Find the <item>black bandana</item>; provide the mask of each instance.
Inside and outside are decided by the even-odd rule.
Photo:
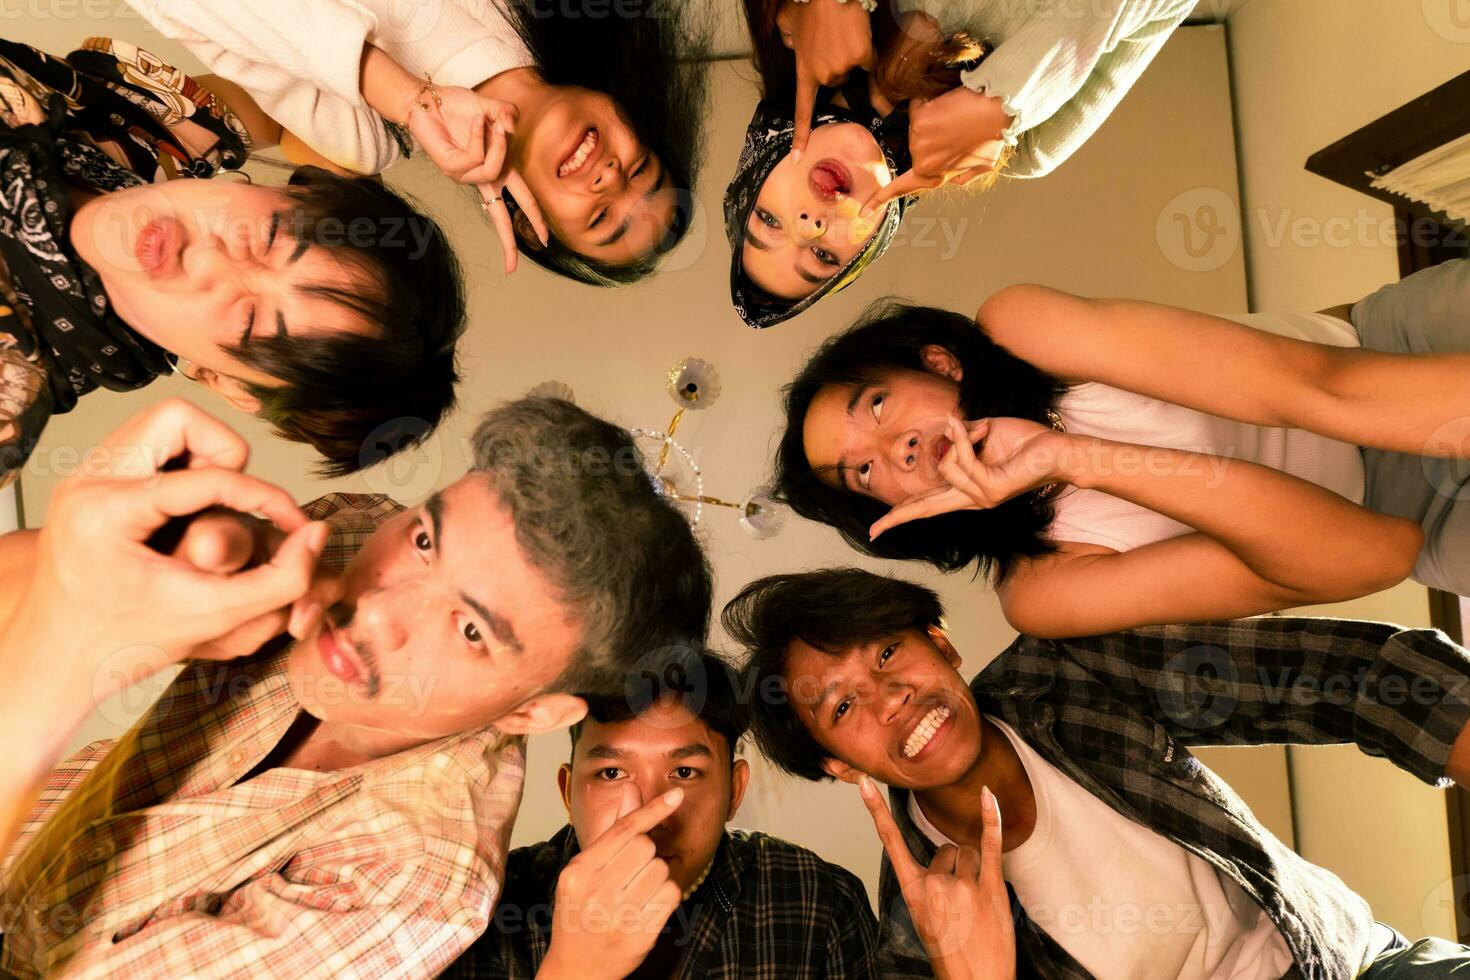
[[[742,258],[745,228],[762,186],[773,170],[789,154],[794,134],[794,107],[792,98],[767,99],[759,104],[748,128],[735,176],[727,187],[724,203],[727,236],[732,252],[730,287],[734,310],[750,328],[768,328],[802,313],[825,296],[851,284],[886,251],[895,236],[909,201],[906,197],[889,201],[882,222],[861,251],[830,279],[805,298],[789,301],[767,295],[744,274]],[[901,109],[884,118],[871,108],[866,97],[866,74],[855,71],[844,93],[855,108],[847,109],[828,102],[817,106],[812,129],[831,122],[851,122],[864,126],[873,136],[895,178],[911,165],[907,149],[907,113]]]
[[[99,386],[118,391],[137,389],[168,370],[162,350],[135,333],[112,312],[99,275],[78,258],[67,237],[71,214],[66,188],[68,177],[106,192],[141,185],[144,181],[90,144],[65,135],[66,108],[61,95],[51,95],[45,124],[14,127],[0,126],[0,252],[17,295],[29,311],[30,324],[37,340],[39,357],[46,366],[54,413],[67,412],[79,396]]]

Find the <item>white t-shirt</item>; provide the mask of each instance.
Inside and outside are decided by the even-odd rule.
[[[1013,743],[1032,785],[1037,813],[1035,830],[1024,843],[1003,855],[1003,870],[1027,916],[1098,980],[1276,980],[1290,969],[1294,960],[1280,932],[1257,904],[1237,885],[1208,862],[1157,833],[1122,816],[1042,758],[1002,722],[989,718]],[[915,795],[910,795],[909,812],[919,830],[937,846],[952,842],[925,817]]]
[[[1267,466],[1317,484],[1361,505],[1365,495],[1365,474],[1361,448],[1299,429],[1273,428],[1234,421],[1102,384],[1086,383],[1071,388],[1061,397],[1057,408],[1068,433],[1097,437],[1123,443],[1205,453],[1218,458],[1201,462],[1201,475],[1220,479],[1229,459],[1241,459]],[[1056,497],[1053,522],[1044,533],[1053,540],[1095,544],[1121,552],[1192,532],[1193,528],[1151,510],[1096,490],[1068,487]],[[1340,347],[1361,346],[1351,323],[1321,314],[1254,314],[1227,318],[1247,326],[1286,337]]]

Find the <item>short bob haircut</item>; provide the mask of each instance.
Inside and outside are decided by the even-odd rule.
[[[616,287],[634,284],[656,272],[665,256],[682,240],[691,225],[695,201],[693,191],[703,159],[708,79],[709,26],[699,4],[681,0],[494,0],[533,56],[542,77],[548,84],[586,88],[609,96],[641,142],[659,157],[671,186],[678,189],[674,222],[653,251],[629,263],[616,264],[590,259],[575,252],[553,236],[544,247],[511,197],[507,198],[521,255],[555,274],[593,286]]]
[[[465,325],[466,311],[460,267],[441,228],[404,199],[374,179],[340,177],[318,168],[302,167],[294,173],[286,190],[294,205],[284,218],[300,241],[327,248],[357,274],[359,288],[309,287],[309,291],[338,303],[376,328],[371,335],[279,336],[265,332],[226,352],[278,380],[280,386],[245,386],[262,405],[260,413],[283,439],[311,444],[325,459],[320,468],[326,475],[344,475],[374,464],[427,438],[455,403],[455,347]]]
[[[922,348],[934,344],[951,352],[961,364],[960,405],[967,418],[1016,417],[1045,423],[1063,388],[1058,380],[996,345],[968,316],[887,298],[876,302],[848,329],[826,340],[783,392],[785,425],[774,460],[774,495],[801,516],[834,527],[854,549],[876,558],[924,561],[948,573],[976,563],[978,572],[1000,581],[1010,572],[1016,559],[1041,555],[1054,550],[1042,533],[1054,516],[1050,502],[1032,492],[992,509],[949,513],[893,527],[870,542],[868,529],[891,508],[879,501],[825,484],[808,463],[802,432],[811,403],[820,390],[830,385],[861,385],[875,382],[881,375],[896,370],[925,371]]]
[[[587,695],[588,718],[601,724],[616,724],[631,721],[657,706],[672,702],[686,707],[692,715],[725,739],[730,763],[734,762],[737,745],[749,728],[749,708],[739,696],[734,666],[712,652],[691,648],[681,654],[672,656],[655,670],[630,679],[626,690],[621,695]],[[585,727],[585,719],[571,726],[569,734],[573,753]]]
[[[852,649],[907,630],[922,631],[942,624],[943,608],[936,593],[915,584],[850,567],[811,572],[775,575],[749,582],[724,608],[721,619],[728,634],[746,651],[740,678],[741,690],[753,692],[750,725],[751,736],[763,754],[782,770],[806,780],[821,781],[833,778],[822,766],[831,756],[811,737],[790,701],[784,674],[791,646],[797,639],[835,658]]]

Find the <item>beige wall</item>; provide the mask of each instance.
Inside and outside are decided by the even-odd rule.
[[[673,408],[659,381],[671,363],[691,354],[714,361],[724,376],[724,393],[712,410],[688,417],[679,434],[700,456],[710,493],[738,498],[764,477],[778,417],[776,392],[810,348],[880,295],[891,292],[970,312],[995,288],[1034,279],[1076,291],[1140,296],[1207,310],[1238,311],[1246,306],[1243,259],[1230,254],[1207,271],[1189,271],[1171,215],[1181,195],[1203,186],[1226,188],[1224,210],[1234,211],[1235,168],[1223,30],[1191,29],[1180,33],[1102,132],[1068,165],[1044,182],[1015,182],[977,199],[953,192],[920,203],[905,228],[905,239],[862,282],[796,321],[762,332],[749,331],[730,311],[727,298],[728,251],[720,233],[719,201],[755,97],[747,65],[719,64],[708,167],[696,229],[658,281],[614,294],[570,285],[528,266],[508,280],[501,275],[493,236],[460,192],[414,161],[389,173],[390,182],[415,194],[447,223],[471,280],[473,324],[465,343],[462,407],[431,449],[401,465],[326,484],[309,476],[307,453],[273,440],[248,418],[232,417],[256,444],[255,468],[305,500],[330,488],[380,489],[411,503],[465,471],[463,445],[479,412],[544,380],[560,380],[575,388],[580,404],[631,425],[662,426]],[[856,794],[847,787],[811,786],[775,777],[761,767],[739,820],[810,846],[875,883],[879,848]],[[704,520],[721,602],[756,575],[842,563],[865,564],[826,529],[796,521],[772,541],[752,541],[725,512],[713,512]],[[188,391],[185,382],[165,380],[129,397],[95,393],[75,413],[54,421],[24,485],[28,518],[38,524],[66,453],[92,445],[117,419],[164,395]],[[1013,639],[990,592],[964,575],[942,576],[911,566],[896,570],[940,589],[969,672],[977,670]],[[533,739],[526,799],[513,839],[518,844],[543,838],[563,822],[553,774],[566,752],[565,735]],[[16,36],[60,50],[84,35],[120,30],[114,23],[43,20],[22,24]],[[99,712],[85,734],[88,739],[114,734],[146,706],[156,687],[148,687]],[[160,54],[178,58],[177,49],[154,40]],[[121,36],[138,37],[137,21],[129,19]],[[1189,133],[1189,139],[1159,139],[1159,133]]]
[[[1470,10],[1462,0],[1246,0],[1230,17],[1229,28],[1253,308],[1263,311],[1312,310],[1352,301],[1398,277],[1396,246],[1382,224],[1392,217],[1389,207],[1305,172],[1304,163],[1312,153],[1470,68]],[[1298,848],[1305,857],[1333,870],[1369,900],[1379,917],[1410,934],[1454,935],[1453,913],[1441,899],[1450,873],[1444,795],[1352,747],[1291,749]],[[1409,583],[1376,597],[1311,612],[1428,625],[1426,590]]]

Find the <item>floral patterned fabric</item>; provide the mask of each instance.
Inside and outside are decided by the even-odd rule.
[[[71,214],[68,184],[99,194],[176,177],[208,177],[224,169],[238,169],[248,156],[249,138],[237,116],[198,83],[140,48],[110,39],[92,38],[63,60],[26,45],[0,39],[0,487],[16,478],[51,415],[70,411],[77,398],[98,387],[127,391],[145,385],[168,368],[161,350],[129,329],[111,310],[99,276],[76,256],[67,237]]]

